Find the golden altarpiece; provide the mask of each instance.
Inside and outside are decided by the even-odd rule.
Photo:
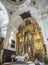
[[[44,46],[43,38],[42,34],[41,29],[38,24],[37,22],[31,22],[30,20],[26,20],[25,23],[25,25],[23,25],[18,28],[19,32],[17,33],[17,37],[16,50],[17,56],[19,54],[20,55],[24,54],[23,55],[26,53],[28,53],[29,59],[30,60],[35,60],[35,58],[37,58],[41,61],[45,60],[44,59],[45,51],[43,44]]]

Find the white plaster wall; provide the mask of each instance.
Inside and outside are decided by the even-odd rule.
[[[13,51],[16,51],[16,30],[15,29],[11,27],[12,28],[9,28],[7,32],[7,36],[5,40],[4,46],[4,50],[5,49]],[[14,40],[15,42],[15,48],[11,48],[11,43],[12,45],[11,40]],[[13,34],[10,33],[13,32]]]
[[[48,55],[48,39],[47,41],[48,37],[48,16],[44,17],[46,18],[43,17],[42,24],[42,29],[44,40],[44,42],[46,45],[47,57]]]

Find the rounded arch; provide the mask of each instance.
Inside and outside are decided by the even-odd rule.
[[[22,19],[20,15],[25,12],[26,12],[30,11],[31,17],[32,18],[34,18],[32,19],[36,21],[37,20],[36,15],[35,17],[33,13],[36,13],[31,11],[33,11],[33,9],[36,10],[35,8],[29,7],[24,7],[26,8],[23,7],[21,8],[14,13],[11,17],[11,20],[15,27],[18,29],[19,25],[23,24],[21,25],[23,25],[25,21]],[[16,26],[14,23],[18,23],[17,24]],[[16,17],[15,18],[15,16],[16,16]],[[17,21],[18,21],[19,22],[17,22]]]
[[[9,17],[6,9],[2,3],[0,1],[0,32],[1,30],[0,35],[2,37],[6,37],[7,30],[7,26],[9,22]]]
[[[25,37],[27,34],[32,34],[32,33],[28,28],[28,30],[24,32]]]

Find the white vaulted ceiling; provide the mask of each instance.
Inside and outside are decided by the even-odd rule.
[[[29,7],[30,6],[39,10],[46,8],[46,7],[48,4],[48,0],[21,0],[23,1],[17,0],[0,0],[4,5],[7,9],[9,14],[12,15],[13,14],[20,8],[28,6]]]
[[[21,0],[23,1],[17,0],[0,0],[2,2],[6,9],[7,9],[10,21],[11,26],[12,24],[17,30],[19,26],[19,25],[23,23],[24,22],[20,16],[18,15],[20,14],[29,10],[30,10],[31,15],[35,18],[36,18],[37,21],[44,20],[45,17],[45,21],[48,17],[48,0]]]

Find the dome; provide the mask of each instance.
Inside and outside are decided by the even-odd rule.
[[[22,7],[29,4],[31,1],[32,0],[6,0],[7,2],[17,7],[17,8]]]

